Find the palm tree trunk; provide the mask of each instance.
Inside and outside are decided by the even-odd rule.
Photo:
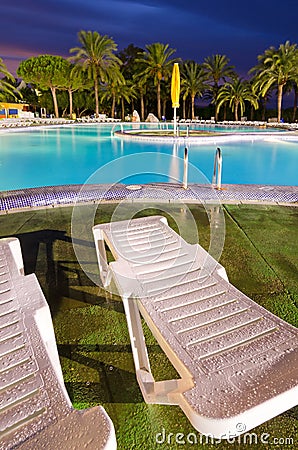
[[[157,90],[157,114],[159,121],[161,118],[161,99],[160,90],[161,90],[160,86],[160,82],[158,79]]]
[[[215,121],[217,124],[218,120],[218,111],[217,106],[215,101]]]
[[[215,113],[215,120],[216,124],[218,122],[218,118],[219,112],[217,106],[217,98],[219,87],[218,88],[218,84],[215,80],[214,87],[214,97]]]
[[[121,101],[121,105],[122,117],[122,121],[124,121],[125,117],[125,110],[124,99],[122,96]]]
[[[294,91],[294,98],[293,111],[292,122],[295,122],[296,118],[297,107],[298,95],[298,86],[296,85],[295,84]]]
[[[194,120],[194,113],[195,115],[194,110],[194,102],[195,96],[192,95],[191,98],[191,119]]]
[[[140,95],[141,109],[141,120],[144,121],[145,111],[144,102],[144,98],[143,94]]]
[[[59,118],[58,106],[56,94],[56,89],[55,87],[51,87],[51,92],[52,94],[54,107],[55,115],[56,118]]]
[[[224,107],[224,113],[223,120],[226,121],[227,117],[227,105],[225,102]],[[218,119],[218,110],[217,113],[217,117],[216,122]]]
[[[99,115],[99,107],[98,90],[98,84],[97,73],[94,80],[95,102],[96,104],[95,112],[97,118]]]
[[[265,121],[266,117],[266,109],[267,99],[266,95],[263,99],[262,104],[262,116],[261,120],[264,121]]]
[[[186,101],[187,100],[183,99],[183,119],[187,118],[186,117]]]
[[[144,96],[144,117],[145,119],[148,115],[148,101]]]
[[[235,105],[235,121],[238,121],[238,107],[239,103],[236,102]]]
[[[115,96],[113,93],[112,101],[111,114],[111,118],[114,118],[115,105],[116,99],[115,100]]]
[[[72,90],[70,89],[68,90],[69,96],[69,110],[70,118],[72,117],[73,105]]]
[[[278,85],[278,89],[277,104],[277,119],[279,123],[281,119],[282,105],[282,99],[283,89],[283,85],[281,84],[282,85]]]

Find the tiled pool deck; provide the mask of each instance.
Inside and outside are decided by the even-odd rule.
[[[131,201],[144,200],[196,202],[203,203],[211,202],[232,203],[272,204],[298,206],[298,186],[249,185],[223,185],[221,190],[212,189],[211,185],[190,184],[188,189],[183,189],[181,185],[168,183],[156,183],[133,186],[127,186],[123,184],[105,185],[71,185],[44,187],[0,192],[0,214],[44,207],[69,206],[77,202],[120,201],[124,200]]]

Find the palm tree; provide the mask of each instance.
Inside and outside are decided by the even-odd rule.
[[[87,31],[81,30],[78,34],[78,38],[81,44],[81,47],[77,47],[70,49],[70,53],[76,53],[73,58],[74,62],[81,63],[84,69],[86,69],[89,77],[93,80],[95,93],[96,109],[95,113],[98,117],[99,111],[99,102],[98,98],[99,86],[99,81],[104,83],[107,82],[109,76],[112,76],[113,71],[118,68],[122,63],[120,59],[114,54],[117,50],[117,45],[114,40],[106,35],[102,36],[97,31]]]
[[[207,81],[209,85],[210,89],[210,95],[215,106],[215,119],[217,122],[218,118],[217,97],[220,86],[220,81],[226,82],[227,80],[236,76],[234,69],[234,66],[229,65],[229,61],[230,61],[226,55],[216,54],[211,56],[204,59],[203,66],[206,72],[207,76]]]
[[[147,81],[146,77],[139,77],[137,72],[133,77],[133,89],[135,93],[139,96],[140,104],[140,116],[142,121],[144,121],[145,117],[145,104],[144,100],[147,89]]]
[[[105,100],[112,100],[111,111],[111,117],[114,118],[115,112],[115,105],[121,103],[122,109],[122,119],[124,119],[124,101],[130,102],[131,95],[131,90],[119,69],[113,71],[113,74],[109,78],[106,84],[102,86],[102,92],[103,92],[101,100],[102,102]]]
[[[219,89],[217,97],[217,113],[223,104],[228,103],[229,106],[234,113],[235,121],[238,121],[238,109],[240,105],[241,117],[245,110],[245,102],[247,101],[256,109],[258,109],[258,98],[247,81],[243,81],[237,77],[232,82],[228,82]]]
[[[266,108],[267,102],[271,100],[273,92],[273,87],[272,87],[267,91],[265,95],[262,95],[261,91],[262,92],[259,79],[257,75],[254,75],[250,80],[251,89],[253,90],[258,97],[259,105],[261,112],[260,111],[261,120],[264,121],[266,120]]]
[[[171,84],[163,81],[161,83],[161,111],[162,117],[166,117],[167,104],[171,99]]]
[[[137,61],[144,64],[144,71],[139,75],[154,79],[154,84],[157,88],[157,115],[160,120],[161,118],[161,80],[167,81],[172,71],[173,63],[180,61],[176,58],[170,59],[176,50],[169,48],[169,44],[155,43],[146,46],[147,51],[143,52],[142,56]]]
[[[0,74],[4,75],[4,78],[0,78],[0,101],[2,96],[4,100],[4,98],[3,94],[7,94],[12,96],[16,99],[16,96],[14,92],[16,88],[15,88],[14,84],[15,80],[14,76],[9,72],[6,66],[1,58],[0,59]]]
[[[140,116],[142,121],[146,120],[145,119],[145,101],[148,100],[148,96],[146,95],[149,91],[151,87],[152,81],[149,77],[148,73],[144,75],[144,72],[147,66],[142,59],[144,54],[142,49],[137,55],[134,61],[133,68],[132,80],[134,89],[138,99],[140,103]]]
[[[129,104],[137,97],[134,89],[134,85],[130,81],[126,81],[125,83],[119,85],[118,87],[117,96],[116,98],[117,104],[121,103],[121,117],[124,122],[125,116],[125,102],[129,103]]]
[[[206,73],[202,66],[194,62],[189,62],[184,64],[182,70],[181,74],[182,80],[181,85],[181,89],[183,93],[183,100],[185,101],[188,96],[190,97],[191,101],[191,119],[193,120],[195,116],[195,108],[194,110],[196,96],[202,96],[206,87]]]
[[[281,44],[278,49],[271,47],[265,50],[264,54],[258,56],[258,64],[250,70],[250,73],[255,73],[257,80],[258,85],[259,83],[261,94],[264,96],[267,92],[273,86],[277,88],[277,100],[278,122],[281,118],[283,90],[286,84],[297,79],[298,69],[298,53],[296,44],[291,44],[287,40],[285,44]]]
[[[125,81],[123,76],[118,67],[117,70],[115,67],[111,75],[110,73],[106,83],[102,85],[101,89],[102,93],[101,101],[107,100],[112,100],[111,113],[111,117],[114,118],[115,112],[116,101],[119,96],[118,94],[121,89],[120,87],[121,85],[125,85]]]

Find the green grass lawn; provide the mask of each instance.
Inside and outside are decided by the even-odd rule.
[[[35,272],[51,309],[58,347],[66,386],[74,406],[80,408],[102,404],[112,419],[116,430],[119,449],[149,449],[208,448],[213,449],[244,448],[257,449],[270,447],[292,449],[297,448],[298,418],[297,407],[265,423],[253,430],[258,437],[258,443],[207,443],[192,426],[178,407],[144,404],[136,379],[125,317],[121,300],[116,296],[105,292],[91,281],[78,264],[71,241],[71,206],[3,215],[0,219],[0,236],[18,236],[21,242],[26,273]],[[297,304],[298,300],[298,208],[274,206],[229,205],[224,207],[226,226],[225,246],[220,261],[226,269],[230,281],[238,288],[257,302],[293,325],[298,326]],[[146,325],[145,332],[153,373],[159,380],[175,376],[175,371],[170,365]],[[210,235],[208,218],[202,205],[188,205],[199,226],[200,244],[207,248]],[[116,205],[99,205],[94,223],[108,222]],[[95,252],[90,241],[84,239],[84,206],[82,206],[82,244],[86,249],[86,257],[90,252],[95,273]],[[154,205],[153,209],[146,209],[147,205],[142,205],[145,209],[141,215],[160,213],[164,205]],[[180,205],[171,204],[173,216],[178,217],[183,214]],[[185,439],[189,438],[189,443],[175,443],[176,433],[183,433]],[[293,439],[294,443],[281,444],[288,438]],[[280,439],[279,444],[273,444],[273,439]],[[196,445],[190,444],[196,439],[200,442]],[[170,224],[175,228],[175,222],[170,220]],[[163,429],[166,436],[165,443],[163,437]]]

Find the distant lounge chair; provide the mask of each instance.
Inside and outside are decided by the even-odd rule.
[[[298,397],[298,330],[261,307],[229,283],[225,270],[201,246],[188,244],[168,226],[166,219],[160,215],[127,221],[115,222],[93,226],[93,230],[101,279],[105,288],[113,282],[123,300],[128,326],[138,382],[146,402],[180,406],[194,427],[204,434],[223,439],[236,436],[251,429],[296,405]],[[180,375],[180,380],[154,381],[151,371],[140,318],[140,312],[163,350]],[[110,248],[115,261],[107,263],[105,244]]]
[[[64,384],[50,312],[36,277],[34,274],[24,275],[22,254],[19,241],[15,238],[0,239],[0,449],[5,450],[19,448],[23,450],[52,449],[116,449],[116,442],[113,424],[104,409],[100,406],[81,411],[73,409]]]

